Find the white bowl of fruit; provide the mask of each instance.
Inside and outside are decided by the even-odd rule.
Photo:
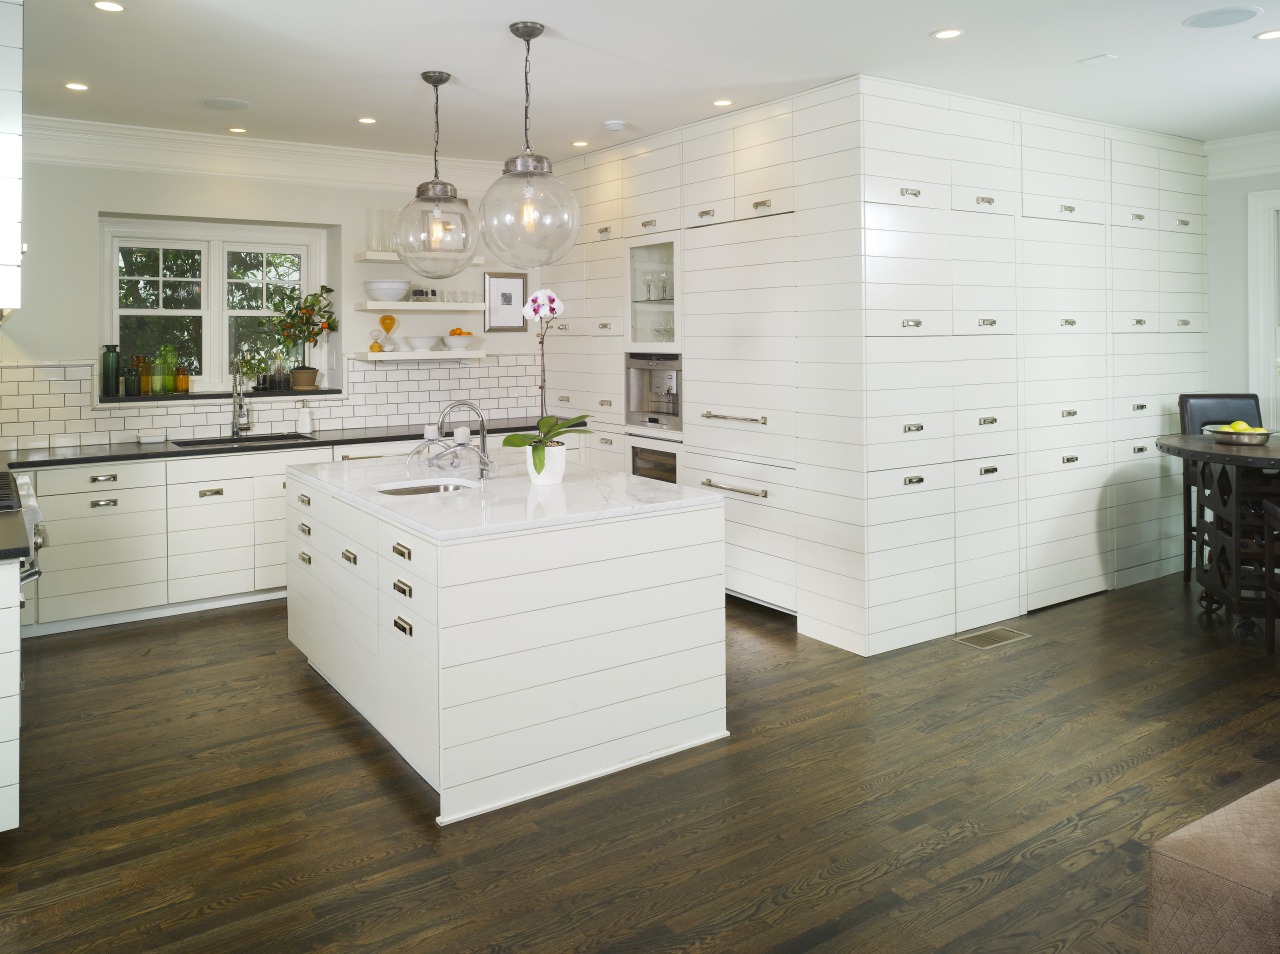
[[[481,340],[470,332],[458,327],[450,330],[447,336],[442,336],[442,342],[445,347],[450,350],[464,350],[469,349],[473,342],[477,342]]]
[[[1216,443],[1239,445],[1263,445],[1267,443],[1273,432],[1263,427],[1254,427],[1243,421],[1238,420],[1229,424],[1215,425],[1204,425],[1203,433],[1210,434]]]

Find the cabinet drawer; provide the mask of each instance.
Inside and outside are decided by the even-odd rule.
[[[1152,209],[1127,205],[1113,205],[1111,209],[1111,223],[1115,226],[1122,226],[1130,228],[1155,229],[1159,228],[1159,211]]]
[[[1155,437],[1113,442],[1113,459],[1116,467],[1140,461],[1153,460],[1162,460],[1162,453],[1156,446]]]
[[[864,314],[864,321],[867,335],[877,337],[900,337],[945,336],[952,334],[952,313],[948,311],[921,311],[867,310]]]
[[[1109,418],[1109,403],[1105,400],[1086,400],[1049,404],[1027,405],[1022,410],[1022,417],[1025,427],[1032,428],[1055,427],[1067,424],[1086,424],[1106,422]]]
[[[374,546],[370,546],[339,535],[336,532],[328,537],[325,555],[343,573],[348,574],[369,585],[377,587],[378,562]]]
[[[1020,472],[1018,455],[1012,454],[956,463],[953,467],[953,478],[956,486],[991,485],[1012,480],[1018,477]]]
[[[289,509],[283,496],[271,498],[258,498],[254,500],[253,512],[255,523],[272,522],[284,522]]]
[[[378,590],[382,601],[390,600],[394,606],[403,608],[432,623],[437,620],[437,588],[418,575],[411,572],[401,560],[383,556],[379,562]]]
[[[1204,233],[1204,215],[1167,211],[1161,211],[1160,216],[1160,229],[1164,231],[1200,234]]]
[[[952,413],[940,412],[888,417],[876,417],[866,419],[866,432],[865,436],[867,444],[878,444],[902,441],[914,441],[948,437],[953,435]]]
[[[93,465],[40,469],[35,472],[35,483],[37,495],[41,500],[42,508],[46,496],[74,493],[84,491],[110,491],[144,487],[159,487],[165,484],[165,464],[161,461],[113,462]]]
[[[684,206],[681,213],[681,222],[684,228],[692,228],[734,220],[734,200],[731,196],[714,201],[698,203]]]
[[[582,227],[579,241],[590,242],[600,242],[623,237],[623,219],[619,216],[610,219]]]
[[[286,567],[282,564],[269,566],[257,566],[254,570],[254,591],[260,591],[285,587],[287,583],[287,574]]]
[[[59,535],[56,526],[50,533],[50,544],[40,551],[39,562],[45,574],[58,571],[111,565],[123,558],[131,560],[143,560],[166,557],[167,552],[165,533],[130,535],[125,539],[112,535],[96,541],[76,543],[56,543]]]
[[[171,586],[174,580],[201,576],[206,574],[213,575],[253,569],[255,556],[253,545],[228,549],[222,549],[193,554],[179,555],[171,555],[168,560],[168,576]],[[241,589],[227,592],[242,592],[247,590]],[[252,589],[252,582],[247,585]]]
[[[732,519],[729,514],[730,503],[736,507],[748,506],[771,510],[794,511],[796,495],[793,472],[779,467],[686,451],[679,477],[680,484],[714,490],[723,494],[726,501],[726,519]],[[738,521],[758,525],[757,521]]]
[[[1110,447],[1106,444],[1087,445],[1034,452],[1024,454],[1024,468],[1027,475],[1035,475],[1078,470],[1110,464]]]
[[[208,528],[171,532],[167,535],[168,557],[183,556],[192,556],[197,557],[207,552],[254,546],[255,528],[251,523],[238,525],[217,525]],[[136,548],[130,546],[131,552]]]
[[[109,484],[100,491],[71,493],[49,496],[40,496],[40,505],[43,517],[46,523],[73,519],[97,520],[116,515],[137,514],[158,511],[163,514],[165,507],[165,491],[163,487],[146,487],[127,489],[111,489]]]
[[[979,409],[969,409],[952,412],[953,432],[958,435],[975,435],[1014,431],[1018,426],[1019,415],[1017,407],[991,407]]]
[[[790,212],[794,209],[794,197],[792,188],[784,188],[776,190],[736,197],[734,201],[735,219],[748,219]]]
[[[871,176],[864,176],[863,187],[865,201],[870,202],[949,210],[952,206],[951,186],[921,181],[911,181]]]
[[[308,541],[290,535],[286,543],[286,574],[291,579],[303,578],[312,581],[314,586],[321,587],[325,584],[326,575],[324,571],[326,558],[321,550]]]
[[[278,566],[283,567],[287,559],[287,545],[283,540],[279,542],[255,544],[253,549],[254,555],[254,565],[255,569]]]
[[[167,590],[169,603],[176,603],[206,599],[235,594],[252,592],[255,588],[255,575],[253,567],[249,567],[232,571],[213,572],[182,578],[173,578],[169,580]]]
[[[1012,431],[1004,431],[985,434],[958,435],[954,440],[954,457],[956,461],[967,461],[995,455],[1013,454],[1018,451],[1018,435]]]
[[[40,623],[46,623],[162,605],[168,601],[167,584],[163,579],[150,583],[119,586],[87,593],[53,597],[45,595],[42,578],[38,599]]]
[[[44,573],[39,582],[38,592],[41,599],[125,588],[141,584],[158,583],[162,584],[166,578],[166,559],[162,557],[144,560],[124,561],[106,565]],[[103,612],[108,610],[89,610],[93,613]]]
[[[0,742],[0,787],[7,786],[16,792],[19,779],[19,741],[16,737]],[[6,812],[0,807],[0,830],[16,826],[16,798],[14,804],[14,825],[3,824]],[[12,723],[12,730],[7,728],[0,735],[12,734],[16,736],[18,732],[18,720],[15,713]],[[16,708],[12,700],[5,706]],[[9,713],[9,708],[2,711],[6,717]],[[3,805],[3,794],[0,794],[0,805]]]
[[[960,311],[953,312],[952,327],[952,335],[1012,335],[1016,333],[1016,311]],[[1007,289],[1011,297],[1014,289]]]
[[[167,513],[168,528],[170,532],[203,529],[224,526],[253,524],[253,500],[219,502],[201,506],[183,507],[171,509]]]
[[[283,507],[283,499],[287,491],[287,481],[283,473],[279,474],[261,475],[251,478],[253,486],[253,495],[255,500],[280,499]]]
[[[1169,313],[1160,315],[1160,332],[1201,332],[1206,330],[1206,315],[1197,313]]]
[[[170,484],[198,482],[283,474],[287,466],[332,461],[332,449],[328,447],[293,450],[239,454],[226,454],[208,457],[171,460],[166,463],[167,479]]]
[[[286,494],[286,498],[291,518],[298,517],[304,518],[308,517],[323,522],[327,520],[327,514],[331,499],[321,491],[316,490],[305,484],[295,481],[291,481],[291,486]]]
[[[1158,333],[1161,327],[1160,316],[1158,312],[1115,311],[1112,315],[1112,331],[1116,333],[1134,334],[1151,333]]]
[[[939,464],[873,472],[866,474],[868,498],[883,498],[901,495],[919,494],[951,488],[954,483],[954,465],[949,462]]]
[[[381,558],[389,561],[394,566],[402,566],[430,584],[436,581],[436,558],[438,549],[435,544],[417,535],[386,523],[380,523],[378,529],[378,552]]]
[[[1065,197],[1058,197],[1024,194],[1022,198],[1023,215],[1029,217],[1067,221],[1094,223],[1106,223],[1106,203],[1089,201]]]
[[[1018,207],[1018,193],[953,184],[951,188],[951,206],[954,210],[960,211],[993,214],[1014,215]]]
[[[292,543],[309,547],[322,553],[327,553],[330,541],[329,536],[331,532],[325,524],[307,515],[300,515],[295,512],[286,517],[284,524],[285,535]]]
[[[623,224],[623,237],[629,237],[651,234],[678,229],[681,225],[679,208],[673,207],[668,209],[650,214],[640,215],[624,219]]]
[[[379,597],[378,620],[378,653],[384,659],[396,660],[398,675],[424,695],[433,695],[435,669],[438,665],[438,632],[435,623],[421,614],[421,607],[406,604],[383,593]],[[422,732],[422,726],[415,726],[415,731]]]
[[[215,507],[221,504],[254,500],[253,478],[240,478],[228,480],[212,480],[205,482],[170,485],[168,489],[168,505],[170,509],[190,507]]]

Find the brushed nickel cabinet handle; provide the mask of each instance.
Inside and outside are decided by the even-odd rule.
[[[613,440],[609,438],[602,437],[598,439],[600,444],[606,446],[613,446]]]
[[[1077,416],[1078,412],[1074,409],[1064,409],[1061,413],[1061,417],[1066,418],[1071,418]]]
[[[650,219],[641,222],[641,228],[649,228],[653,227],[657,225],[657,219]]]
[[[703,210],[700,210],[697,214],[699,218],[714,218],[715,214],[715,210],[711,209],[707,209]]]
[[[761,200],[754,202],[752,206],[753,210],[758,210],[762,208],[771,208],[771,200],[765,199],[767,200]]]
[[[393,622],[393,626],[398,630],[407,636],[412,637],[413,633],[413,625],[401,617],[397,616]]]
[[[976,204],[994,205],[995,201],[994,197],[984,196],[976,196]]]
[[[610,322],[602,322],[604,323],[599,323],[598,328],[600,330],[610,330],[612,326]]]
[[[1141,411],[1147,409],[1148,405],[1144,403],[1132,405],[1132,411]]]
[[[90,483],[117,482],[118,478],[118,474],[103,474],[101,475],[92,475],[88,478]]]
[[[984,476],[996,473],[998,472],[998,466],[984,466],[979,469],[980,476]]]
[[[341,555],[343,560],[354,566],[358,564],[358,555],[349,549],[344,549]]]
[[[395,592],[407,598],[412,598],[413,594],[413,590],[412,585],[398,579],[393,582],[393,588]]]
[[[1075,327],[1077,324],[1077,320],[1070,318],[1060,319],[1060,325],[1066,327]]]
[[[1066,213],[1072,214],[1076,212],[1076,207],[1071,205],[1060,205],[1060,211]]]
[[[1138,327],[1145,326],[1147,323],[1146,319],[1133,319],[1132,322],[1133,325]]]
[[[557,329],[560,330],[565,331],[569,330],[569,325],[566,323],[561,323],[557,325]]]
[[[613,402],[609,399],[602,399],[597,403],[602,407],[611,407]]]
[[[310,526],[304,523],[299,523],[298,526],[299,532],[304,536],[308,536],[308,537],[312,535],[312,530]]]
[[[998,423],[998,418],[991,416],[993,417],[980,417],[978,422],[980,426],[992,425]]]
[[[395,542],[391,548],[393,555],[404,559],[410,561],[412,560],[412,552],[411,548],[401,543]]]
[[[1177,326],[1187,326],[1191,324],[1191,321],[1187,319],[1177,319]]]
[[[1140,454],[1148,452],[1148,447],[1145,445],[1137,445],[1132,448],[1132,452],[1135,454]]]
[[[903,433],[916,433],[924,431],[924,425],[920,423],[911,423],[903,426]]]
[[[90,501],[90,508],[93,509],[118,506],[118,500],[115,498],[111,498],[107,499],[101,499]]]
[[[298,502],[305,506],[311,506],[311,500],[309,496],[304,494],[299,494],[297,498]]]
[[[921,328],[923,323],[921,319],[904,319],[902,322],[902,327],[907,328]]]
[[[305,565],[312,565],[312,558],[310,554],[304,551],[299,551],[299,561]]]
[[[1131,213],[1131,220],[1136,221],[1145,221],[1145,215],[1137,213]]]
[[[709,477],[700,482],[702,486],[762,498],[768,498],[768,493],[767,489],[762,489],[758,491],[715,483]]]
[[[900,195],[906,197],[920,197],[921,193],[921,190],[917,188],[900,188]]]
[[[924,483],[925,479],[923,476],[908,476],[903,479],[904,486],[909,486],[920,485]]]
[[[985,318],[983,319],[979,319],[978,324],[979,327],[993,327],[997,325],[997,319]]]
[[[571,400],[569,396],[561,395],[557,398],[561,402],[567,403]]]
[[[607,235],[611,233],[611,227],[602,227],[597,230],[599,235]]]
[[[1184,219],[1177,219],[1177,226],[1185,227],[1191,225],[1190,220]]]
[[[769,422],[767,416],[755,417],[735,416],[715,413],[708,411],[703,411],[702,418],[709,419],[733,421],[765,425]]]
[[[1067,464],[1078,462],[1079,459],[1077,455],[1068,455],[1062,457],[1062,463]]]
[[[209,489],[203,489],[198,492],[198,497],[202,498],[224,496],[224,488],[211,488]]]

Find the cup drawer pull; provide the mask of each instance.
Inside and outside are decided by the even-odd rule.
[[[1077,207],[1070,205],[1060,205],[1060,211],[1066,213],[1071,214],[1075,213]]]
[[[979,327],[993,327],[997,326],[997,319],[985,318],[983,319],[979,319],[978,324]]]
[[[996,424],[999,420],[995,417],[980,417],[978,422],[980,426],[984,426]]]
[[[907,328],[921,328],[923,324],[922,320],[918,319],[904,319],[902,322],[902,327]]]
[[[198,493],[198,498],[219,497],[224,495],[224,488],[210,488],[200,490]]]
[[[984,466],[979,468],[979,475],[984,476],[994,474],[998,472],[998,466]]]
[[[101,475],[91,475],[89,479],[89,483],[117,482],[118,478],[118,474],[103,474]]]
[[[657,219],[649,219],[641,222],[641,228],[651,228],[657,225]]]
[[[1069,418],[1074,417],[1078,415],[1078,411],[1074,409],[1064,409],[1061,413],[1061,417],[1065,418]]]
[[[1177,219],[1177,225],[1181,227],[1186,227],[1190,225],[1190,220],[1184,219]]]
[[[609,235],[611,232],[611,227],[602,227],[597,230],[599,235]]]
[[[395,628],[407,636],[412,637],[413,633],[413,625],[401,617],[397,616],[393,622]]]
[[[906,486],[922,485],[926,479],[922,476],[908,476],[903,479],[903,484]]]
[[[1139,327],[1145,326],[1147,323],[1146,319],[1133,319],[1132,322],[1133,325]]]
[[[412,585],[398,579],[393,582],[393,588],[395,592],[407,598],[412,598],[413,594],[413,590]]]
[[[709,477],[700,482],[702,486],[761,498],[768,498],[768,493],[767,489],[753,490],[714,483]]]
[[[1145,215],[1138,213],[1131,213],[1131,220],[1136,221],[1145,221]]]
[[[558,396],[558,401],[567,403],[570,402],[570,397],[565,395]]]
[[[118,499],[114,498],[107,498],[90,501],[90,508],[93,509],[118,506]]]
[[[409,561],[412,561],[412,552],[411,548],[401,543],[397,542],[392,545],[391,550],[394,555]]]
[[[611,330],[612,324],[609,322],[603,322],[598,324],[598,330]]]
[[[311,501],[310,497],[304,494],[299,494],[297,498],[298,502],[304,506],[311,506]]]
[[[1075,327],[1077,324],[1077,320],[1070,318],[1060,319],[1060,325],[1064,327]]]
[[[903,426],[903,433],[916,433],[924,431],[924,425],[920,423],[913,423],[911,424],[907,424]]]
[[[976,196],[976,204],[983,205],[989,205],[993,206],[995,203],[995,198],[988,196]]]
[[[1177,326],[1188,326],[1191,324],[1191,320],[1187,319],[1177,319]]]
[[[299,561],[305,565],[312,565],[312,558],[310,554],[304,551],[299,551]]]
[[[700,210],[697,214],[699,218],[715,218],[715,209],[703,209],[705,210]]]
[[[612,399],[602,399],[598,401],[600,407],[612,407]]]
[[[704,411],[702,415],[704,419],[735,421],[763,425],[767,425],[768,421],[767,416],[755,417],[737,416],[714,413],[709,411]]]
[[[1144,403],[1132,405],[1132,411],[1142,411],[1147,409],[1148,405]]]
[[[310,526],[304,523],[299,523],[298,526],[299,532],[304,536],[308,536],[308,537],[312,535],[312,530]]]
[[[921,190],[917,188],[900,188],[900,195],[904,197],[921,197]]]
[[[1062,464],[1069,464],[1078,462],[1079,459],[1077,455],[1068,455],[1062,457]]]
[[[753,210],[759,210],[763,208],[766,209],[771,208],[771,200],[766,199],[753,202],[752,206]]]
[[[563,331],[568,331],[569,327],[568,323],[561,323],[557,325],[557,329]]]
[[[1137,445],[1132,448],[1132,452],[1135,454],[1145,454],[1148,450],[1148,445]]]
[[[341,555],[343,560],[354,566],[358,564],[358,555],[349,549],[344,549]]]
[[[599,439],[599,443],[604,446],[612,446],[614,441],[610,438],[607,438],[601,437]]]

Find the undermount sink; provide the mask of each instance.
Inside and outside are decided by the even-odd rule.
[[[376,485],[373,489],[380,494],[400,496],[432,494],[479,488],[479,484],[474,481],[456,478],[442,478],[427,480],[403,481]]]
[[[235,437],[227,437],[175,440],[170,442],[176,446],[187,448],[196,447],[232,447],[266,445],[285,443],[293,443],[314,440],[313,436],[299,433],[287,433],[283,434],[251,435]]]

